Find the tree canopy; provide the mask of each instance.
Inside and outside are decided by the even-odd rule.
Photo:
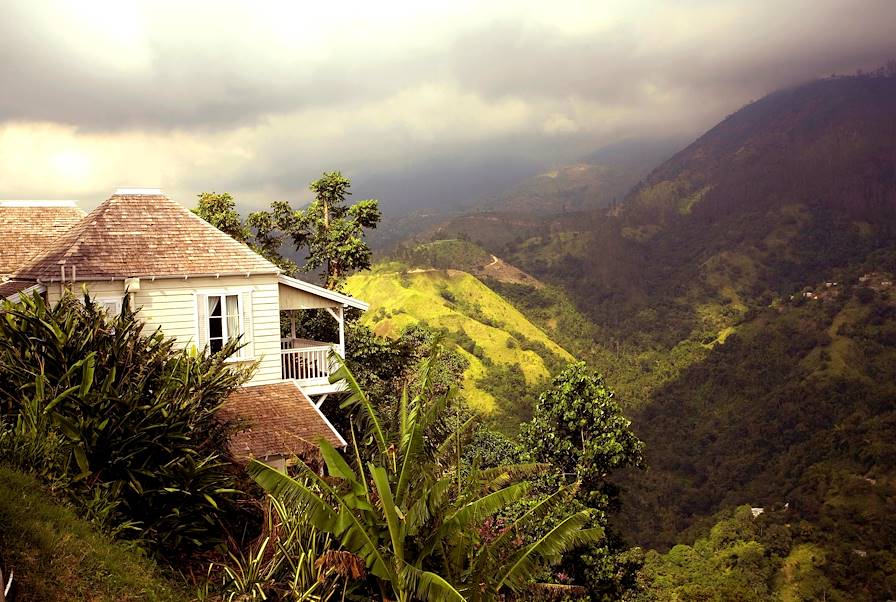
[[[600,375],[589,371],[583,361],[570,365],[553,379],[551,388],[539,396],[533,420],[523,426],[523,437],[537,461],[550,462],[568,476],[583,481],[582,489],[589,504],[604,503],[600,498],[605,491],[606,477],[615,470],[643,464],[642,450],[643,445],[629,428],[630,424]]]
[[[306,208],[294,209],[287,201],[274,201],[269,211],[252,212],[244,223],[236,211],[233,197],[228,193],[201,193],[195,213],[224,232],[245,243],[292,275],[299,271],[308,272],[323,272],[325,287],[335,289],[351,272],[369,268],[371,263],[371,251],[364,239],[364,230],[376,227],[381,218],[378,201],[373,199],[361,200],[354,204],[347,204],[351,185],[350,180],[338,171],[325,173],[309,186],[315,198]],[[282,246],[286,240],[290,240],[295,250],[305,261],[300,267],[294,260],[284,256]]]
[[[249,229],[243,222],[241,217],[235,208],[235,201],[230,193],[204,192],[198,195],[199,200],[197,207],[193,209],[193,212],[223,232],[243,243],[250,243],[251,233]]]

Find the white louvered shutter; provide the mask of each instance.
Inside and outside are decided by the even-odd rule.
[[[253,312],[252,303],[252,290],[240,293],[242,307],[243,323],[242,341],[246,344],[240,350],[240,357],[244,359],[254,359],[254,334],[252,316]]]
[[[197,294],[196,297],[197,324],[197,337],[195,343],[198,350],[203,350],[208,344],[208,306],[207,295]]]

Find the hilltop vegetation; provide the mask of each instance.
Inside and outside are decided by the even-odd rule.
[[[395,337],[406,327],[419,323],[445,332],[447,339],[470,363],[464,375],[464,396],[473,407],[490,413],[509,414],[517,421],[531,413],[532,395],[546,384],[551,374],[573,357],[529,321],[522,313],[472,275],[462,271],[431,268],[412,268],[401,262],[377,264],[371,272],[353,275],[347,282],[346,291],[371,303],[371,309],[362,318],[362,323],[372,328],[378,335]]]
[[[838,588],[828,576],[832,562],[825,550],[806,539],[812,536],[805,523],[794,522],[794,515],[786,508],[754,510],[749,506],[740,506],[736,510],[720,513],[719,520],[708,532],[690,545],[679,544],[663,555],[653,551],[647,554],[641,576],[643,590],[633,598],[638,602],[660,602],[680,600],[696,600],[723,602],[730,600],[759,601],[774,599],[783,601],[820,600],[843,601],[856,599],[852,593]],[[865,598],[878,599],[886,596],[885,589],[876,587],[873,582],[865,582]],[[854,550],[852,556],[861,564],[863,550]],[[879,577],[862,572],[863,577]]]

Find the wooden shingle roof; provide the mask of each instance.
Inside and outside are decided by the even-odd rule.
[[[278,268],[243,244],[224,233],[161,193],[145,194],[114,194],[47,247],[45,251],[14,273],[15,279],[48,282],[61,280],[64,267],[66,280],[76,279],[80,281],[134,277],[184,277],[191,276],[278,273]]]
[[[230,451],[236,460],[245,461],[250,458],[265,459],[272,457],[289,457],[306,453],[311,446],[316,448],[322,438],[337,448],[347,444],[334,428],[295,383],[286,381],[277,383],[249,386],[245,386],[233,392],[217,412],[222,419],[231,422],[242,422],[247,426],[231,436]]]
[[[23,293],[27,293],[30,289],[36,289],[40,287],[35,282],[27,281],[8,280],[6,281],[0,282],[0,300],[7,298],[16,296]]]
[[[71,228],[83,218],[85,213],[72,202],[52,202],[0,201],[0,277],[11,274],[24,265],[36,255],[47,248],[52,242]]]

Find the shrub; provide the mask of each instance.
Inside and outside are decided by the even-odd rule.
[[[91,512],[111,525],[126,526],[168,553],[186,547],[206,547],[222,538],[221,520],[229,509],[228,500],[236,494],[234,470],[225,458],[228,427],[215,419],[216,408],[249,374],[224,362],[239,346],[232,343],[215,356],[176,348],[173,339],[166,339],[159,330],[147,335],[126,300],[120,316],[109,316],[86,295],[83,303],[69,293],[52,307],[38,296],[4,306],[0,314],[0,400],[4,422],[3,451],[18,450],[10,459],[29,471],[33,467],[47,479],[69,481],[68,489]]]

